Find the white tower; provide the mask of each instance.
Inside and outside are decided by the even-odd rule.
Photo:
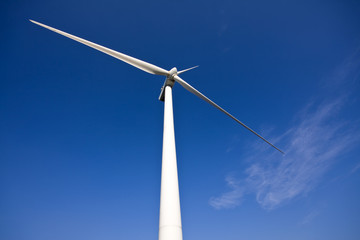
[[[163,141],[162,163],[161,180],[160,218],[159,221],[159,240],[182,240],[182,227],[181,220],[180,201],[179,194],[178,177],[176,153],[174,129],[172,96],[172,86],[165,86],[164,109],[164,118]]]

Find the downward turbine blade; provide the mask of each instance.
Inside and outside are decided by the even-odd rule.
[[[62,35],[79,42],[109,55],[125,62],[131,65],[151,74],[162,75],[168,76],[168,71],[152,64],[146,62],[127,55],[99,45],[86,40],[67,33],[51,27],[35,21],[31,20],[30,19],[31,22],[48,29]]]
[[[275,146],[260,135],[250,128],[236,118],[226,111],[219,106],[208,98],[193,87],[178,76],[175,76],[174,78],[176,82],[177,82],[181,85],[187,90],[200,98],[207,102],[221,111],[227,115],[240,124],[247,129],[260,138],[274,148],[283,154],[285,153],[279,149]]]

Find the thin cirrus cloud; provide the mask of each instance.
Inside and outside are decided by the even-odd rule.
[[[255,163],[246,170],[248,176],[246,180],[249,188],[256,193],[257,202],[265,209],[272,209],[289,200],[300,195],[305,194],[314,188],[320,179],[329,168],[340,153],[350,146],[355,137],[350,132],[346,132],[346,123],[341,121],[335,121],[332,117],[336,116],[344,102],[343,98],[320,106],[313,111],[307,110],[299,124],[290,129],[282,138],[284,142],[288,142],[287,153],[282,159],[278,159],[275,155],[269,159],[265,156],[260,156],[260,159],[266,159],[267,164],[261,163]]]
[[[341,96],[318,104],[312,102],[296,115],[297,122],[284,134],[273,141],[277,144],[283,143],[286,154],[282,156],[261,151],[255,155],[244,160],[252,164],[245,171],[245,176],[242,180],[229,176],[225,179],[228,186],[231,190],[224,193],[219,196],[210,198],[209,204],[216,209],[232,208],[240,205],[245,194],[255,194],[257,202],[265,209],[271,210],[296,197],[304,195],[316,187],[325,174],[331,167],[335,160],[339,158],[342,153],[351,148],[358,142],[360,135],[356,124],[340,117],[343,109],[346,105],[351,92],[350,88],[360,75],[360,47],[333,72],[326,82],[329,87],[327,91],[333,89],[331,96],[335,92],[342,92]],[[359,164],[353,168],[352,173],[360,169]]]
[[[232,208],[240,205],[245,194],[255,193],[257,202],[265,209],[271,210],[283,203],[312,190],[323,175],[329,168],[337,157],[353,143],[357,135],[347,130],[347,123],[334,118],[339,112],[345,101],[344,97],[336,100],[323,104],[314,109],[314,104],[309,104],[307,108],[300,113],[300,121],[296,124],[282,136],[277,141],[289,144],[285,149],[286,155],[281,157],[277,154],[270,155],[267,153],[261,153],[247,160],[254,162],[245,170],[246,178],[241,181],[229,176],[225,179],[231,190],[217,197],[210,198],[209,204],[216,209]]]
[[[320,213],[320,211],[318,210],[314,210],[312,211],[306,215],[305,216],[301,222],[300,221],[300,225],[304,225],[308,224],[316,218]]]
[[[219,197],[213,197],[209,200],[209,204],[216,209],[231,208],[233,208],[239,205],[240,205],[242,197],[243,197],[245,188],[241,186],[239,181],[233,177],[231,176],[227,176],[225,180],[231,191],[227,192],[223,194]]]

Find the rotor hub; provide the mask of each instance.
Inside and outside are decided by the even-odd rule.
[[[178,74],[177,69],[178,68],[174,67],[169,71],[169,75],[168,78],[172,79]]]

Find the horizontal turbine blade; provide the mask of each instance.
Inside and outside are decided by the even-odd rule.
[[[227,115],[240,124],[247,129],[260,138],[274,148],[283,154],[285,153],[279,149],[260,135],[250,128],[236,118],[226,111],[219,106],[201,93],[193,87],[178,76],[175,76],[174,78],[176,82],[177,82],[181,85],[187,90],[200,98],[207,102],[221,111]]]
[[[32,20],[29,20],[32,22],[38,25],[48,29],[62,35],[79,42],[109,55],[125,62],[131,65],[151,74],[162,75],[168,76],[168,71],[152,64],[146,62],[127,55],[110,49],[83,39],[51,27]]]

